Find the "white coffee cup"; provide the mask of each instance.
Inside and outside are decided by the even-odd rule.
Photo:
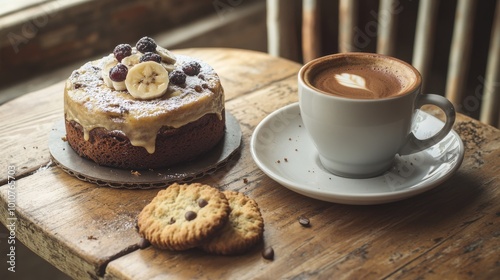
[[[355,178],[365,178],[379,175],[391,168],[396,154],[405,155],[422,151],[441,141],[450,131],[455,120],[455,111],[453,105],[443,96],[428,94],[420,94],[421,76],[417,69],[405,62],[389,56],[367,53],[343,53],[322,57],[309,62],[302,67],[298,75],[300,112],[303,122],[317,149],[321,163],[326,170],[340,176]],[[433,104],[442,109],[446,116],[446,121],[441,131],[426,139],[417,139],[412,132],[415,111],[426,104]],[[366,93],[375,95],[359,97]]]

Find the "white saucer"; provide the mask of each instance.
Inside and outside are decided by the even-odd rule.
[[[464,156],[464,145],[456,132],[452,131],[440,142],[432,147],[421,152],[406,156],[396,156],[394,167],[385,173],[377,177],[365,179],[352,179],[336,176],[326,171],[319,161],[318,154],[302,122],[298,102],[282,108],[270,114],[256,127],[251,140],[251,152],[254,160],[261,170],[274,180],[291,190],[303,195],[317,199],[336,203],[364,205],[386,203],[404,199],[432,189],[446,180],[459,168]],[[425,138],[437,132],[443,125],[441,121],[422,111],[418,111],[416,118],[415,135],[419,138]]]

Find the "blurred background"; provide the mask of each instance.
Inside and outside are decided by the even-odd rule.
[[[26,93],[43,88],[63,80],[74,70],[87,61],[108,55],[118,43],[134,44],[138,39],[145,35],[153,37],[159,45],[171,49],[202,47],[217,47],[240,48],[266,52],[268,48],[266,13],[266,0],[61,0],[0,0],[0,104]],[[474,22],[470,66],[467,70],[466,94],[472,95],[483,86],[496,0],[477,0]],[[457,0],[447,0],[439,2],[438,19],[432,65],[428,79],[426,93],[444,94],[450,47],[457,4]],[[12,275],[6,274],[7,230],[0,226],[0,279],[67,279],[63,275],[25,248],[18,246],[19,273],[13,278],[5,278]],[[419,0],[398,0],[401,10],[398,14],[396,56],[411,63]],[[322,38],[320,49],[322,55],[338,52],[339,0],[317,0],[320,7],[320,30]],[[358,51],[375,52],[376,42],[378,1],[368,0],[359,0],[359,15],[355,26],[365,35],[362,44],[358,44]],[[286,32],[293,34],[297,41],[291,43],[285,57],[303,63],[301,51],[302,0],[289,0],[287,4],[288,17],[292,19],[286,27]],[[480,110],[461,110],[476,119]],[[28,269],[37,273],[29,274]]]
[[[151,36],[161,45],[170,49],[198,47],[222,47],[241,48],[267,52],[266,0],[67,0],[0,0],[0,104],[20,95],[62,80],[80,65],[89,60],[101,57],[111,52],[118,43],[129,43],[133,45],[141,36]],[[471,94],[483,85],[488,51],[496,0],[476,0],[476,9],[474,13],[472,47],[465,91]],[[457,0],[438,1],[439,5],[437,20],[436,37],[433,43],[433,60],[429,76],[426,82],[426,93],[444,94],[445,90],[448,61],[457,4]],[[419,0],[398,0],[396,56],[411,63]],[[339,0],[317,0],[320,12],[321,54],[338,53]],[[376,52],[377,17],[379,1],[359,0],[359,8],[356,29],[360,36],[357,51]],[[296,42],[290,43],[289,50],[284,57],[303,63],[300,49],[302,16],[302,0],[290,0],[286,2],[288,16],[287,32],[296,36]],[[462,110],[462,112],[477,118],[480,110]]]
[[[47,86],[63,79],[85,62],[102,56],[113,51],[114,47],[120,43],[129,43],[133,45],[143,36],[151,36],[161,45],[170,49],[196,47],[230,47],[266,51],[266,23],[265,0],[92,0],[0,0],[0,104],[21,93],[31,91],[41,86]]]

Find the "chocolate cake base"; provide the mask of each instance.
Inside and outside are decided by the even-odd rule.
[[[90,159],[100,165],[126,169],[137,169],[135,170],[163,168],[191,160],[213,148],[222,138],[224,134],[225,122],[225,115],[223,111],[221,120],[216,114],[208,114],[197,120],[179,128],[170,128],[164,127],[158,132],[156,140],[155,152],[151,154],[143,147],[133,146],[125,135],[120,131],[109,131],[103,128],[95,128],[89,132],[89,141],[85,140],[82,126],[76,122],[65,120],[66,134],[66,138],[69,144],[79,156]]]

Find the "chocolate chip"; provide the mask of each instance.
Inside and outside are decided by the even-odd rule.
[[[197,202],[199,207],[201,208],[205,207],[208,203],[205,199],[200,198]]]
[[[303,216],[300,216],[298,220],[300,224],[301,225],[305,227],[309,227],[310,225],[310,220],[307,218]]]
[[[169,224],[174,224],[176,221],[174,217],[171,217],[170,222],[169,220]]]
[[[149,245],[150,247],[150,242],[146,239],[145,238],[141,238],[141,239],[138,244],[138,245],[140,249],[144,249],[148,247]]]
[[[197,216],[197,214],[195,212],[191,211],[187,211],[185,214],[185,219],[188,221],[194,220]]]
[[[195,87],[195,91],[198,92],[202,92],[202,87],[200,85],[196,85]]]
[[[274,251],[272,247],[269,247],[265,248],[262,252],[263,259],[264,258],[270,260],[274,259]]]

